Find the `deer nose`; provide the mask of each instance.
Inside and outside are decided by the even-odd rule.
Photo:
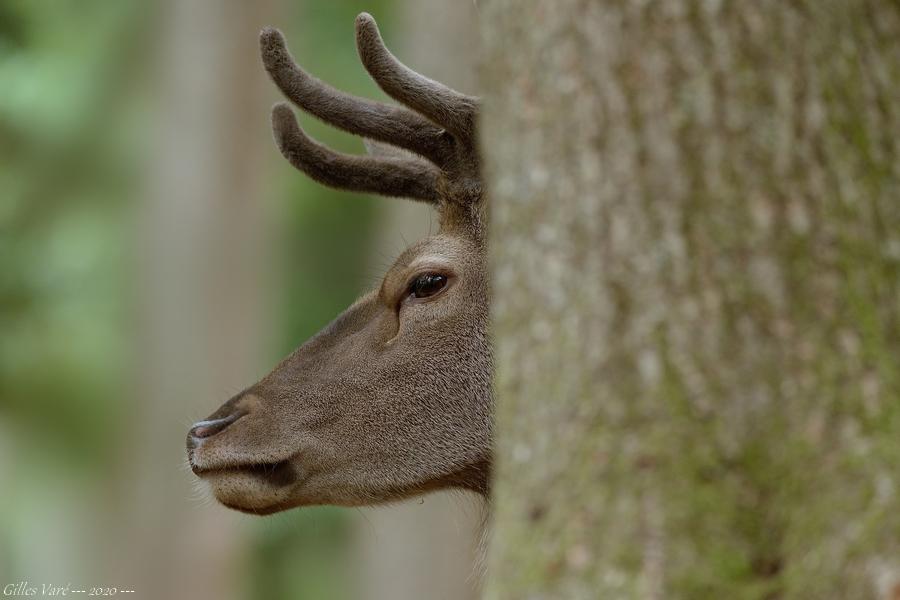
[[[194,424],[189,432],[189,441],[192,446],[198,446],[201,440],[211,437],[223,431],[236,421],[247,413],[238,411],[227,416],[221,418],[201,421]]]

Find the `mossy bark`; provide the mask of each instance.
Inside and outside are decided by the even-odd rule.
[[[485,0],[481,5],[485,45],[483,140],[491,197],[498,458],[488,598],[900,598],[900,3],[883,0],[759,1]]]

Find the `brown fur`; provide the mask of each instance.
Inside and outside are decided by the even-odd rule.
[[[224,404],[208,420],[195,425],[188,437],[188,454],[194,472],[208,482],[218,500],[228,507],[255,513],[268,513],[311,504],[361,505],[389,501],[444,488],[464,488],[488,495],[492,440],[491,349],[488,334],[489,295],[485,255],[483,194],[475,138],[478,102],[414,72],[397,61],[384,46],[373,19],[366,13],[357,18],[357,42],[362,62],[378,84],[405,108],[345,95],[309,75],[292,61],[279,32],[265,29],[260,36],[263,61],[274,82],[299,107],[337,127],[377,141],[370,157],[336,153],[305,136],[288,105],[278,104],[273,111],[273,127],[280,150],[293,165],[325,185],[433,202],[441,215],[441,231],[405,250],[388,271],[380,287],[364,296],[279,364],[271,373]],[[411,297],[410,284],[422,272],[446,275],[448,284],[432,298]]]

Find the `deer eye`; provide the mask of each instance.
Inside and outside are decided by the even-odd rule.
[[[446,285],[448,280],[446,276],[435,273],[425,273],[414,279],[410,287],[410,294],[416,298],[426,298],[434,295],[441,291]]]

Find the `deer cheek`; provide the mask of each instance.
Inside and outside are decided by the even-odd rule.
[[[378,327],[376,339],[381,341],[384,347],[389,347],[394,344],[401,331],[401,318],[399,310],[388,310],[383,311],[382,315],[378,321]]]

